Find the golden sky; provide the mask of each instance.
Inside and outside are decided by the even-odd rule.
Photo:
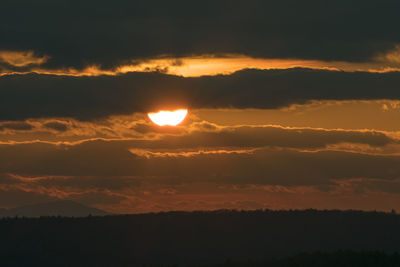
[[[71,199],[112,212],[132,213],[153,211],[213,209],[253,209],[262,208],[283,209],[296,208],[389,210],[398,207],[400,180],[396,179],[400,164],[399,127],[396,123],[400,114],[398,102],[386,100],[373,101],[322,101],[276,109],[192,109],[183,123],[177,126],[157,126],[143,113],[121,116],[112,116],[101,120],[84,122],[69,118],[29,119],[22,121],[8,121],[0,124],[0,157],[8,163],[0,169],[4,174],[0,190],[7,196],[2,207],[27,204],[31,201],[48,201],[52,199]]]

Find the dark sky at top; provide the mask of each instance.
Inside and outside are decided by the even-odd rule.
[[[32,50],[39,55],[47,55],[52,58],[46,63],[45,67],[59,67],[63,66],[81,68],[88,64],[97,64],[105,68],[113,67],[128,60],[155,57],[162,55],[179,56],[198,54],[220,54],[235,53],[264,58],[291,58],[354,61],[367,61],[380,53],[384,53],[400,42],[398,31],[400,24],[398,13],[400,3],[395,0],[323,1],[319,0],[303,1],[292,0],[272,1],[257,0],[245,1],[108,1],[101,0],[93,1],[7,0],[2,2],[0,13],[0,50]]]

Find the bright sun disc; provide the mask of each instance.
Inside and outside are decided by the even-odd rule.
[[[178,109],[180,110],[170,111],[166,111],[162,110],[156,113],[148,113],[149,118],[156,124],[160,126],[164,126],[167,125],[171,126],[175,126],[182,122],[185,118],[189,110],[185,109]]]

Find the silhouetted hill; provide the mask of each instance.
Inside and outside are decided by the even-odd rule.
[[[15,216],[24,217],[29,217],[52,216],[77,217],[83,217],[91,215],[96,216],[102,216],[110,214],[106,212],[95,208],[89,207],[73,201],[65,200],[36,204],[19,207],[7,210],[0,210],[0,217],[17,217]]]
[[[338,251],[333,253],[323,253],[319,252],[309,253],[301,253],[291,257],[286,257],[279,259],[273,259],[257,261],[252,260],[237,262],[228,260],[222,264],[208,265],[200,266],[203,267],[245,267],[249,266],[256,267],[400,267],[400,254],[396,253],[392,254],[388,254],[380,252],[365,252],[343,251]]]
[[[305,252],[333,252],[341,249],[357,251],[379,251],[390,253],[400,251],[400,216],[393,213],[350,211],[318,211],[314,210],[296,211],[223,211],[208,212],[171,212],[167,213],[76,218],[9,218],[0,220],[0,259],[9,264],[15,263],[19,266],[33,263],[43,266],[127,266],[146,264],[157,264],[168,265],[175,264],[202,265],[222,263],[229,259],[238,262],[245,262],[250,259],[257,261],[265,261],[273,258],[286,257]],[[287,266],[309,266],[307,265],[283,265]]]

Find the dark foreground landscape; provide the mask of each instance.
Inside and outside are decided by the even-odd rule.
[[[174,265],[211,266],[307,266],[400,266],[400,220],[400,216],[393,213],[350,211],[318,211],[314,210],[296,211],[224,211],[207,212],[175,212],[133,215],[93,216],[81,218],[53,217],[31,218],[4,218],[0,220],[0,256],[2,260],[2,266],[131,266],[135,265],[168,266]]]

